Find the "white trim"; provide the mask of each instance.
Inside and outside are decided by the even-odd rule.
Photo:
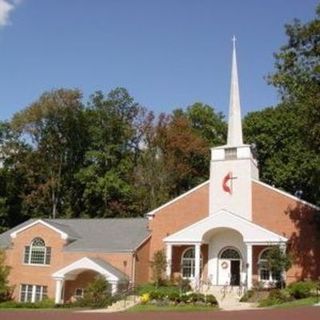
[[[276,243],[287,242],[288,239],[246,219],[230,212],[226,210],[220,210],[220,211],[189,226],[171,235],[164,238],[163,241],[167,243],[181,243],[186,242],[190,243],[199,241],[201,242],[204,234],[211,229],[214,229],[214,227],[211,228],[212,222],[211,220],[220,220],[219,217],[220,215],[230,216],[237,221],[244,223],[249,226],[268,234],[275,239],[268,239],[268,241],[257,238],[256,239],[244,238],[244,243]],[[209,227],[204,229],[206,230],[201,234],[201,238],[199,238],[199,234],[197,235],[194,234],[193,229],[197,227],[201,227],[203,224]],[[237,227],[238,223],[235,223],[233,229],[239,232],[243,236],[241,232]],[[184,239],[177,239],[177,236],[181,235],[186,234]],[[227,228],[231,228],[228,225]]]
[[[136,252],[145,242],[151,238],[151,232],[147,237],[138,244],[134,250],[132,250],[132,253]]]
[[[255,179],[252,179],[252,181],[265,187],[280,194],[285,196],[294,200],[310,207],[319,211],[320,211],[320,207],[301,199],[289,193],[271,186],[265,183]]]
[[[258,281],[264,283],[264,285],[272,283],[274,283],[278,280],[277,279],[273,279],[272,270],[271,272],[270,268],[262,268],[260,267],[261,255],[265,252],[271,249],[271,247],[267,247],[260,251],[258,258]],[[264,279],[261,279],[261,269],[268,270],[269,274],[269,278],[268,280]],[[266,259],[262,259],[263,261],[267,261]]]
[[[61,239],[65,239],[64,240],[68,239],[69,235],[46,222],[40,219],[37,220],[30,223],[11,233],[10,236],[12,238],[16,238],[17,234],[39,223],[55,231],[61,235]]]
[[[207,184],[209,184],[209,180],[208,180],[204,182],[192,189],[173,199],[159,207],[147,213],[147,216],[151,217],[155,215],[157,212],[174,203],[177,201],[178,201],[185,197],[201,188]]]
[[[80,259],[73,262],[65,267],[64,267],[52,274],[52,276],[55,280],[60,279],[65,279],[66,275],[70,274],[74,271],[82,270],[92,270],[106,277],[109,282],[111,283],[116,282],[116,283],[120,280],[119,277],[101,266],[94,261],[87,257],[84,257]]]

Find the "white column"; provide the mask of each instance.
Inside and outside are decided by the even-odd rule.
[[[62,292],[63,283],[63,279],[59,278],[61,279],[57,278],[59,279],[56,279],[56,283],[55,300],[55,304],[61,304],[62,300],[61,298]]]
[[[252,244],[246,244],[247,252],[247,264],[246,262],[247,270],[247,289],[251,289],[252,287],[252,253]]]
[[[200,255],[201,245],[202,244],[198,243],[196,244],[195,245],[195,288],[198,289],[199,289],[200,281]]]
[[[172,245],[170,244],[166,244],[166,275],[169,280],[171,276],[171,272],[172,256]]]

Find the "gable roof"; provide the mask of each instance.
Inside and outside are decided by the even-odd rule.
[[[301,199],[289,193],[282,190],[278,189],[263,182],[255,179],[252,179],[252,181],[264,187],[280,194],[286,197],[294,200],[316,210],[320,211],[320,207],[317,206],[311,203]]]
[[[224,228],[232,229],[237,231],[242,235],[244,242],[251,243],[273,243],[286,242],[288,239],[267,229],[244,218],[226,210],[220,210],[220,211],[189,226],[171,235],[167,236],[164,240],[165,242],[178,243],[191,243],[193,242],[198,243],[202,242],[205,235],[208,232],[215,229]]]
[[[157,208],[147,213],[147,216],[150,217],[154,216],[156,213],[160,211],[166,207],[171,205],[187,196],[201,188],[208,184],[209,184],[209,180],[208,180],[204,182],[186,192],[175,198],[169,201]]]
[[[16,235],[20,232],[38,223],[48,226],[62,235],[66,235],[64,238],[69,240],[63,251],[69,251],[112,252],[131,252],[138,248],[150,235],[148,228],[148,220],[145,218],[119,218],[115,219],[111,218],[109,219],[31,219],[0,235],[0,247],[8,247],[11,242],[10,234]]]
[[[73,262],[52,274],[52,278],[63,278],[67,275],[69,276],[76,275],[84,269],[89,270],[93,270],[99,273],[108,277],[108,280],[115,281],[122,279],[126,279],[127,275],[107,262],[98,258],[83,257],[83,258]]]

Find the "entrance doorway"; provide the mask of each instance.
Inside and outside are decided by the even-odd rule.
[[[232,247],[228,247],[221,250],[219,257],[218,272],[218,285],[225,285],[238,286],[240,285],[241,261],[242,261],[241,256],[238,250]]]
[[[231,274],[230,285],[235,286],[239,286],[240,284],[240,260],[231,260]]]

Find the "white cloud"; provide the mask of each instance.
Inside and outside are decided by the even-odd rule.
[[[2,27],[10,24],[10,14],[21,1],[22,0],[0,0],[0,27]]]

